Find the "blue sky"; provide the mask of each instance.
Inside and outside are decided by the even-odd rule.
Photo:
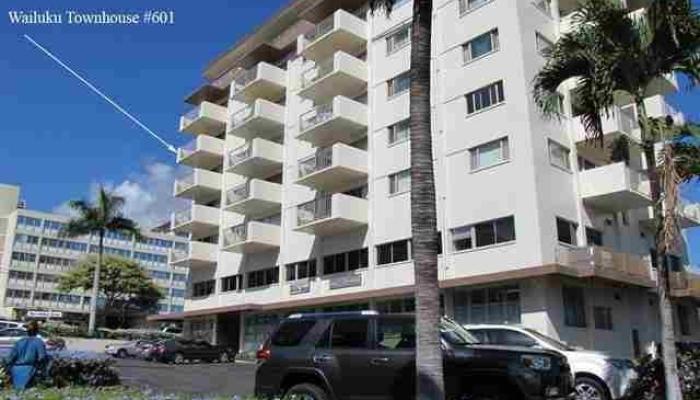
[[[25,32],[47,47],[123,105],[168,141],[176,145],[184,144],[188,138],[177,132],[179,114],[186,110],[183,98],[202,83],[201,72],[208,62],[282,6],[287,0],[232,1],[228,0],[189,1],[141,0],[74,0],[66,1],[6,0],[2,2],[2,20],[0,24],[0,106],[2,145],[0,149],[0,182],[22,185],[22,196],[33,209],[54,210],[67,200],[86,196],[96,182],[102,182],[119,189],[132,200],[132,212],[143,218],[164,217],[173,176],[175,172],[173,156],[158,143],[63,71],[21,37]],[[58,12],[69,10],[142,13],[147,10],[173,10],[176,24],[170,25],[103,26],[99,25],[12,25],[7,17],[10,10],[48,10]],[[672,96],[671,101],[695,120],[700,121],[700,89]],[[697,247],[695,264],[700,264],[700,228],[687,232]],[[700,201],[700,185],[695,185],[684,193],[692,200]]]

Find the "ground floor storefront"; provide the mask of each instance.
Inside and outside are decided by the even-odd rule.
[[[593,280],[552,275],[529,279],[514,280],[497,284],[461,286],[443,288],[441,295],[442,312],[462,324],[513,324],[528,327],[574,346],[606,352],[619,357],[636,357],[650,351],[654,343],[659,341],[658,303],[655,293],[648,288]],[[185,319],[184,327],[186,335],[236,347],[243,357],[252,357],[258,347],[281,319],[292,313],[364,310],[375,310],[381,313],[412,312],[416,307],[410,293],[386,297],[369,296],[352,301],[324,303],[320,298],[311,306],[282,308],[275,310],[257,310],[228,312]],[[700,341],[700,322],[697,305],[694,299],[674,299],[674,307],[678,341]]]

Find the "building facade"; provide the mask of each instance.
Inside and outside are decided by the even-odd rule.
[[[91,253],[96,253],[98,240],[94,237],[59,238],[59,232],[69,218],[65,216],[18,207],[19,187],[0,184],[0,288],[3,317],[21,319],[30,311],[52,312],[53,318],[58,317],[68,322],[87,322],[90,302],[90,293],[77,292],[68,294],[59,292],[57,288],[58,278],[73,268],[80,259]],[[183,312],[189,270],[185,267],[169,266],[168,253],[187,246],[187,240],[167,232],[143,231],[141,239],[137,240],[130,236],[109,232],[105,240],[105,254],[133,259],[144,268],[165,295],[158,305],[160,314]]]
[[[189,209],[173,216],[173,229],[191,234],[190,248],[169,261],[192,269],[184,317],[189,334],[236,345],[244,355],[252,353],[274,323],[287,313],[308,310],[374,309],[393,312],[413,310],[413,268],[411,260],[409,126],[409,77],[411,1],[397,0],[391,15],[368,12],[366,1],[296,0],[215,60],[205,70],[206,83],[186,99],[194,107],[180,119],[180,129],[195,140],[180,149],[176,162],[193,168],[191,174],[174,183],[174,196],[193,200]],[[533,100],[531,81],[544,62],[542,52],[570,27],[574,1],[438,0],[434,2],[432,53],[432,132],[440,240],[439,273],[444,312],[462,323],[510,323],[528,326],[570,343],[627,356],[641,353],[659,334],[654,270],[649,257],[652,240],[649,182],[644,172],[646,161],[634,145],[624,157],[612,156],[608,147],[619,138],[640,141],[633,106],[622,100],[604,120],[605,146],[588,143],[571,95],[572,84],[562,90],[563,120],[543,120]],[[681,250],[673,259],[679,330],[685,341],[700,337],[700,324],[695,304],[697,279],[681,270],[687,259]],[[663,98],[678,87],[673,76],[657,82],[646,101],[650,115],[682,117]],[[683,226],[698,225],[697,209],[687,208]],[[630,12],[642,12],[645,1],[627,0]]]

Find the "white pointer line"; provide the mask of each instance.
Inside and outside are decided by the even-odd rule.
[[[26,39],[36,47],[57,63],[85,85],[114,107],[120,112],[152,136],[162,144],[170,151],[177,154],[177,149],[163,139],[148,127],[131,114],[88,81],[72,69],[44,47],[38,43],[28,35],[24,34],[24,38]]]

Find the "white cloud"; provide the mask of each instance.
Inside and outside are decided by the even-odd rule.
[[[144,171],[134,175],[119,183],[109,182],[102,183],[106,189],[125,199],[125,204],[122,210],[125,216],[138,222],[141,227],[148,228],[153,227],[169,220],[171,212],[182,209],[187,203],[182,200],[177,199],[172,196],[173,182],[177,176],[175,167],[159,162],[154,162],[144,165]],[[71,216],[72,209],[65,202],[54,208],[53,212]],[[90,200],[94,200],[99,184],[95,182],[90,187]]]

